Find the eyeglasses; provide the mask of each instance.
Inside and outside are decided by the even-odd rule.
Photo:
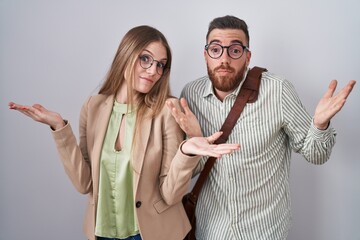
[[[165,67],[166,69],[166,64],[163,63],[157,60],[154,60],[152,56],[150,55],[145,54],[140,56],[139,55],[140,65],[143,69],[147,69],[151,67],[155,61],[156,62],[157,62],[156,66],[156,70],[159,75],[162,75],[164,71]]]
[[[226,47],[228,56],[233,59],[239,59],[243,54],[245,50],[249,50],[248,47],[244,46],[241,44],[234,44],[227,46],[223,46],[217,43],[211,43],[206,45],[205,44],[205,49],[210,57],[214,59],[217,59],[221,57],[224,51],[224,47],[225,49]]]

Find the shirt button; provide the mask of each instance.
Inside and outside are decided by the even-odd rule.
[[[136,208],[140,208],[141,204],[142,204],[141,201],[137,201],[136,204]]]

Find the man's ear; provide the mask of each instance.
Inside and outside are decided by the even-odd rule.
[[[207,62],[207,52],[204,48],[204,57],[206,64]]]
[[[247,68],[250,63],[251,55],[251,51],[250,50],[246,50],[246,66]]]

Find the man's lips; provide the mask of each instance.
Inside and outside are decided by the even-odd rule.
[[[231,74],[233,71],[230,69],[219,69],[215,71],[218,72],[216,73],[223,75]]]
[[[214,70],[217,72],[222,73],[230,73],[234,71],[230,68],[218,68]]]

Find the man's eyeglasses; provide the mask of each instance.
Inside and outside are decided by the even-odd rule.
[[[233,59],[239,59],[243,54],[245,50],[249,50],[248,47],[241,45],[243,44],[238,44],[238,43],[227,46],[223,46],[217,43],[211,43],[206,45],[205,44],[205,49],[210,57],[214,59],[217,59],[221,57],[224,51],[224,47],[225,49],[226,47],[228,56]]]
[[[166,69],[166,64],[163,63],[157,60],[154,60],[152,56],[150,55],[144,54],[139,56],[140,64],[140,65],[143,69],[147,69],[151,67],[152,66],[154,62],[156,62],[156,70],[159,75],[162,75],[164,71],[165,67]]]

